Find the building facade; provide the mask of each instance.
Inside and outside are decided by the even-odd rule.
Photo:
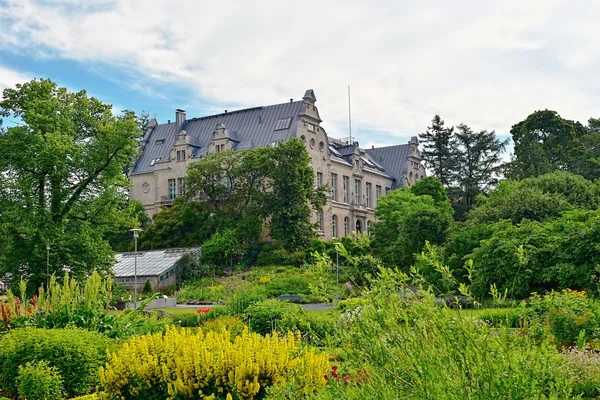
[[[354,231],[365,232],[375,220],[374,210],[380,197],[395,188],[409,186],[426,175],[421,161],[417,137],[412,137],[409,143],[378,148],[362,149],[352,138],[337,139],[329,138],[322,125],[313,90],[307,90],[301,100],[274,105],[247,109],[199,118],[186,119],[185,110],[176,110],[175,121],[160,125],[153,120],[139,145],[140,155],[130,172],[131,190],[130,195],[141,202],[149,216],[159,212],[161,206],[170,206],[175,198],[183,193],[187,166],[192,162],[210,153],[231,150],[239,151],[266,146],[274,146],[279,142],[295,137],[305,142],[315,173],[315,185],[329,184],[332,189],[330,197],[325,207],[314,215],[313,222],[318,224],[320,235],[326,239],[348,235]]]

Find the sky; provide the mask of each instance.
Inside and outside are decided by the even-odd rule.
[[[331,137],[348,137],[348,85],[351,89],[352,133],[363,147],[399,144],[424,131],[435,114],[440,114],[449,126],[464,123],[476,130],[494,130],[502,138],[508,137],[511,126],[538,109],[553,109],[566,118],[584,122],[591,117],[600,117],[600,2],[585,0],[506,0],[502,1],[458,0],[287,1],[283,0],[228,1],[102,0],[0,0],[0,89],[34,78],[49,78],[71,90],[83,90],[118,109],[145,110],[162,122],[175,119],[175,108],[185,108],[189,119],[254,106],[282,103],[302,97],[306,89],[314,89],[323,125]]]

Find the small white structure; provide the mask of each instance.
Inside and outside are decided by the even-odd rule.
[[[181,272],[181,261],[184,255],[191,254],[197,258],[199,253],[199,248],[188,248],[186,249],[177,249],[138,251],[137,256],[137,283],[138,291],[142,290],[146,281],[150,281],[153,290],[160,290],[176,284]],[[115,256],[117,262],[112,269],[114,273],[116,283],[133,289],[135,280],[135,252],[127,252],[125,253],[117,253]]]

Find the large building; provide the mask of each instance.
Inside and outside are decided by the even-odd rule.
[[[329,184],[333,188],[330,199],[324,208],[313,217],[325,239],[347,235],[353,231],[365,231],[375,219],[374,211],[380,197],[392,189],[410,185],[425,176],[418,148],[418,141],[415,136],[407,144],[366,149],[360,148],[358,143],[348,138],[342,139],[329,138],[322,125],[313,90],[307,90],[302,100],[267,106],[251,108],[204,117],[188,119],[184,110],[176,110],[174,121],[161,124],[152,121],[140,144],[140,155],[130,173],[131,197],[142,202],[148,215],[156,214],[162,206],[170,206],[175,198],[183,193],[185,175],[188,164],[210,153],[231,150],[238,151],[267,146],[273,146],[294,137],[303,140],[311,157],[317,185]]]

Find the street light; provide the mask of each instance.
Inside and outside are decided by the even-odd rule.
[[[48,242],[45,243],[45,244],[47,252],[47,284],[46,289],[48,292],[49,288],[49,253],[51,244]]]
[[[335,241],[334,246],[335,244],[336,256],[336,304],[339,304],[339,254],[338,247],[340,243]]]
[[[134,228],[134,229],[129,230],[133,232],[134,240],[135,243],[134,262],[134,311],[137,307],[137,251],[138,253],[137,246],[137,241],[139,236],[139,232],[143,230],[139,228]]]

